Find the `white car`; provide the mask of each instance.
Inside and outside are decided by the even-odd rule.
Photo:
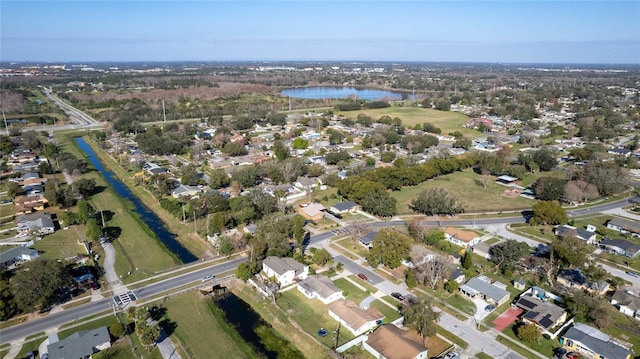
[[[204,277],[203,277],[201,281],[204,282],[205,282],[214,278],[214,276],[212,275],[208,275]]]

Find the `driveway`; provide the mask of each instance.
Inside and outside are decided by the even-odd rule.
[[[483,320],[484,318],[490,314],[490,312],[485,311],[484,307],[485,308],[489,303],[484,300],[484,299],[476,297],[475,296],[472,300],[473,302],[476,306],[476,312],[474,315],[475,319],[479,322]]]

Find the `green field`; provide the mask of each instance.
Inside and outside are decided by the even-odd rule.
[[[176,324],[175,330],[172,335],[177,346],[185,350],[190,358],[235,358],[246,357],[246,353],[238,345],[244,345],[247,350],[246,343],[238,343],[221,327],[216,318],[209,308],[207,301],[212,302],[211,298],[204,299],[196,290],[182,295],[174,297],[165,302],[163,306],[167,311],[169,319]]]
[[[480,176],[474,173],[472,169],[464,169],[466,170],[435,178],[413,187],[406,187],[399,191],[391,193],[392,197],[396,198],[398,202],[398,214],[406,214],[413,213],[409,208],[410,203],[423,189],[438,187],[443,188],[448,191],[455,194],[457,198],[465,202],[466,212],[494,212],[526,209],[530,208],[536,201],[518,196],[514,198],[508,198],[502,195],[509,187],[497,184],[493,181],[488,182],[485,189],[480,181]]]
[[[334,284],[343,291],[346,299],[350,300],[359,305],[362,301],[370,295],[356,286],[345,278],[340,278],[336,280],[335,279]]]
[[[393,106],[388,108],[342,112],[337,112],[338,115],[342,115],[351,118],[355,120],[359,114],[363,113],[371,117],[376,120],[385,115],[387,115],[393,118],[397,117],[401,119],[403,126],[412,128],[417,124],[421,124],[428,122],[433,124],[442,130],[442,134],[445,135],[455,131],[459,131],[464,134],[472,137],[481,136],[481,133],[476,130],[466,128],[462,126],[470,117],[458,112],[442,111],[431,109],[425,109],[418,107],[397,107]]]

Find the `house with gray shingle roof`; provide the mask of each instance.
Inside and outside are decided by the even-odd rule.
[[[6,268],[16,263],[23,261],[30,261],[35,259],[39,255],[37,250],[25,247],[15,247],[8,250],[4,251],[0,253],[0,268]]]
[[[629,257],[634,259],[640,252],[640,245],[621,239],[607,239],[609,238],[603,240],[598,243],[598,247],[612,253]]]
[[[573,350],[586,355],[592,358],[623,359],[627,359],[631,357],[631,351],[628,349],[612,341],[610,336],[600,331],[595,328],[582,323],[577,323],[570,328],[561,339],[561,344],[568,349]]]
[[[354,213],[360,208],[358,204],[352,201],[347,201],[345,202],[341,202],[337,203],[330,207],[330,210],[335,213],[343,214],[346,213]]]
[[[596,237],[595,232],[591,232],[583,229],[567,225],[562,225],[554,228],[554,234],[559,237],[563,237],[568,236],[577,238],[587,243],[587,244],[591,244],[595,243]]]
[[[627,219],[619,218],[613,218],[607,222],[607,228],[612,229],[618,231],[622,233],[628,233],[636,237],[640,237],[640,222]]]
[[[484,276],[479,276],[470,279],[463,285],[459,287],[460,292],[470,297],[480,296],[488,302],[500,305],[508,301],[510,297],[510,293],[505,288],[507,286],[499,282],[492,283],[488,277]]]
[[[62,340],[51,343],[47,346],[47,352],[50,359],[79,358],[90,358],[94,354],[111,346],[110,335],[106,326],[95,329],[84,331],[79,331]]]
[[[326,275],[311,275],[297,283],[297,289],[310,299],[317,299],[321,301],[325,304],[328,304],[344,297],[341,289],[336,286]]]
[[[621,288],[616,290],[616,291],[611,298],[611,304],[618,308],[620,312],[636,319],[640,319],[640,294],[637,289],[629,288]]]
[[[289,257],[281,258],[273,256],[269,256],[263,260],[263,271],[268,278],[273,278],[283,287],[293,283],[297,280],[303,280],[308,276],[309,267],[304,265]]]

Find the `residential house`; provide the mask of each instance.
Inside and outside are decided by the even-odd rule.
[[[311,275],[297,283],[297,289],[310,299],[319,299],[323,304],[328,304],[344,297],[341,289],[336,286],[326,275]]]
[[[566,287],[571,288],[583,290],[601,295],[607,292],[610,288],[609,282],[604,281],[588,282],[585,275],[578,269],[562,269],[557,275],[556,279],[557,283]]]
[[[470,279],[463,285],[459,288],[460,292],[470,297],[474,297],[479,296],[489,302],[496,305],[500,305],[507,302],[510,298],[510,294],[506,289],[506,285],[499,282],[492,282],[487,276],[479,276]]]
[[[622,233],[628,233],[635,237],[640,237],[640,222],[628,219],[618,218],[613,218],[607,222],[607,228],[612,229],[618,231]]]
[[[559,237],[564,237],[566,236],[578,238],[588,244],[594,244],[596,240],[596,233],[593,231],[589,231],[568,225],[562,225],[554,228],[554,234]]]
[[[459,284],[459,285],[463,283],[466,278],[466,276],[462,270],[458,267],[454,267],[453,269],[452,267],[448,279],[447,277],[447,281],[454,281]]]
[[[564,323],[567,319],[567,312],[555,304],[542,300],[536,296],[532,295],[521,295],[516,302],[515,306],[524,310],[525,312],[521,317],[523,322],[533,324],[537,326],[543,334],[547,334],[553,338],[555,337],[551,330],[551,329]]]
[[[511,187],[516,185],[516,180],[517,182],[518,178],[506,175],[501,175],[496,179],[496,183],[507,186],[509,186]]]
[[[313,202],[315,203],[305,204],[307,205],[301,205],[298,209],[298,213],[305,218],[310,220],[317,221],[323,218],[325,213],[325,208],[322,204]]]
[[[598,247],[609,252],[625,256],[632,258],[636,257],[640,251],[640,245],[621,239],[610,239],[606,238],[598,243]]]
[[[31,233],[40,234],[50,234],[55,232],[55,226],[51,216],[47,213],[29,213],[16,216],[16,222],[18,229],[18,233],[22,235],[27,235]]]
[[[474,246],[480,242],[481,238],[478,234],[472,231],[467,231],[463,230],[453,227],[446,227],[444,232],[446,240],[455,244],[461,246],[465,248]]]
[[[386,324],[380,326],[367,336],[362,345],[365,350],[370,353],[376,358],[381,359],[428,359],[428,349],[411,333],[401,329],[391,324]]]
[[[294,186],[304,191],[311,191],[312,188],[318,187],[317,179],[304,176],[302,176],[297,178],[296,183],[295,181]]]
[[[378,233],[377,231],[373,231],[368,233],[367,234],[359,239],[359,242],[364,246],[368,248],[370,248]]]
[[[347,201],[345,202],[341,202],[337,203],[330,207],[330,210],[335,213],[341,214],[350,213],[356,213],[360,208],[360,206],[356,203],[352,201]]]
[[[14,264],[19,263],[25,261],[30,261],[35,259],[39,255],[37,250],[25,247],[16,247],[0,252],[0,268],[7,268]]]
[[[491,251],[491,246],[481,242],[477,243],[473,248],[472,246],[472,251],[473,253],[482,257],[489,260]]]
[[[365,310],[361,308],[350,300],[341,299],[330,304],[328,308],[329,315],[336,320],[343,326],[347,328],[353,335],[358,336],[372,329],[377,325],[380,324],[384,317],[375,307],[371,307]]]
[[[527,283],[525,279],[520,278],[518,279],[513,280],[513,284],[514,288],[520,290],[524,290],[525,287]]]
[[[91,330],[75,332],[65,339],[49,343],[47,347],[47,353],[49,358],[53,359],[74,358],[91,358],[93,354],[111,347],[111,341],[109,332],[106,326]]]
[[[561,339],[561,344],[568,349],[582,354],[589,358],[598,359],[630,359],[632,351],[612,341],[610,336],[600,331],[595,328],[582,323],[577,323],[567,331]]]
[[[273,256],[269,256],[263,260],[263,271],[268,278],[275,278],[282,288],[290,284],[294,283],[295,280],[303,280],[308,276],[309,267],[302,264],[292,258],[284,257],[286,258],[281,258]]]
[[[181,184],[179,187],[175,188],[172,192],[172,197],[176,198],[187,197],[192,197],[197,194],[201,192],[202,189],[200,187]]]
[[[611,304],[618,308],[620,312],[636,319],[640,319],[640,294],[637,289],[629,288],[618,288],[611,298]]]
[[[325,166],[326,164],[326,160],[325,156],[312,156],[308,158],[311,163],[318,164]]]
[[[632,153],[633,152],[629,149],[625,148],[612,148],[607,151],[609,154],[613,154],[618,156],[629,157]]]
[[[44,210],[48,203],[48,200],[42,195],[23,195],[14,197],[15,213],[17,215],[29,213],[36,211],[40,211]]]

